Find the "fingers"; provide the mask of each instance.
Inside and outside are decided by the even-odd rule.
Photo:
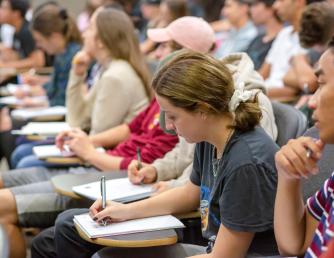
[[[140,184],[144,181],[145,175],[145,168],[143,168],[140,170],[136,169],[138,168],[138,162],[137,160],[133,160],[128,167],[128,177],[131,183],[136,184]]]
[[[69,131],[64,131],[60,133],[59,133],[56,138],[55,142],[57,147],[61,150],[64,150],[64,147],[65,143],[68,139]]]
[[[96,214],[102,210],[102,199],[100,198],[98,199],[93,203],[89,209],[89,215],[92,217],[90,218],[94,218]]]
[[[300,137],[300,138],[289,141],[287,145],[283,146],[279,152],[275,155],[276,165],[279,172],[284,174],[288,178],[298,178],[302,177],[307,178],[310,174],[314,174],[318,173],[317,163],[321,156],[323,148],[323,143],[316,141],[309,137]]]

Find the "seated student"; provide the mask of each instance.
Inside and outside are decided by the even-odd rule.
[[[129,123],[139,112],[143,110],[148,103],[150,92],[148,87],[149,73],[144,58],[139,50],[139,44],[135,34],[134,28],[130,19],[124,12],[108,8],[100,9],[92,16],[91,24],[83,34],[84,40],[84,45],[83,50],[74,57],[66,94],[66,103],[67,111],[66,120],[71,127],[79,127],[90,132],[91,135],[102,132],[108,129],[124,123]],[[11,159],[13,168],[21,168],[39,166],[48,166],[48,163],[39,160],[33,153],[32,148],[42,143],[34,142],[18,146],[12,155]],[[85,81],[88,68],[92,58],[96,59],[97,63],[102,66],[101,71],[96,77],[93,85],[88,92]],[[49,164],[52,168],[55,165]]]
[[[12,48],[8,48],[2,45],[0,49],[0,67],[26,68],[37,67],[42,67],[44,64],[44,56],[42,51],[37,49],[32,35],[29,29],[29,22],[25,18],[26,13],[29,8],[29,4],[28,0],[2,0],[0,8],[0,24],[8,24],[14,27],[15,31],[12,42]]]
[[[300,44],[305,48],[309,49],[306,54],[296,55],[291,61],[291,67],[283,79],[285,86],[295,89],[300,93],[310,94],[315,92],[317,88],[317,79],[314,74],[314,70],[322,53],[326,50],[328,43],[334,34],[334,7],[326,1],[309,4],[304,10],[301,17],[299,34]]]
[[[137,161],[133,160],[128,169],[129,178],[134,183],[144,182],[145,183],[149,183],[158,182],[154,187],[160,192],[178,185],[186,183],[189,178],[191,172],[192,164],[190,159],[193,154],[193,150],[194,146],[192,146],[181,138],[180,141],[172,151],[167,154],[161,159],[156,160],[150,165],[144,163],[141,170],[137,171]],[[277,129],[271,104],[269,100],[265,95],[265,86],[263,80],[254,69],[252,62],[248,56],[240,53],[227,56],[223,60],[233,74],[233,79],[236,84],[242,81],[245,83],[245,90],[258,91],[258,99],[262,114],[260,124],[269,136],[275,141],[277,137]]]
[[[334,174],[324,182],[323,186],[314,196],[310,197],[305,206],[301,194],[302,178],[308,178],[318,173],[317,161],[321,159],[324,145],[328,143],[334,143],[334,127],[332,122],[334,110],[333,102],[334,100],[334,83],[333,79],[334,65],[334,39],[329,43],[329,48],[321,57],[319,63],[319,67],[316,73],[318,78],[319,88],[312,99],[312,105],[314,109],[313,117],[315,121],[315,125],[319,130],[319,135],[320,139],[316,140],[309,137],[301,137],[295,140],[292,140],[276,154],[276,164],[278,172],[278,185],[275,206],[275,234],[281,254],[298,255],[305,255],[305,257],[320,257],[327,249],[328,245],[333,237],[333,196]]]
[[[206,55],[187,51],[179,54],[159,70],[152,83],[158,103],[166,113],[167,129],[172,129],[191,143],[197,143],[195,153],[193,170],[190,180],[186,185],[172,189],[149,199],[128,204],[112,203],[108,202],[106,210],[101,211],[101,200],[96,201],[90,208],[90,214],[97,222],[108,216],[114,221],[193,211],[199,207],[201,211],[203,236],[210,242],[207,251],[216,257],[245,257],[251,244],[255,245],[259,236],[266,233],[272,228],[274,199],[276,188],[276,173],[274,159],[277,147],[263,129],[257,126],[262,115],[255,94],[240,87],[235,91],[232,75],[224,63]],[[59,216],[55,228],[48,229],[35,238],[32,245],[32,257],[56,257],[60,255],[67,257],[89,257],[103,247],[84,241],[77,233],[73,224],[73,214],[87,212],[87,209],[69,211]],[[110,257],[156,257],[156,253],[150,252],[150,248],[142,248],[134,253],[128,249],[114,250],[122,253]],[[182,257],[206,252],[204,247],[197,247],[195,253],[191,245],[174,245],[167,248],[177,249],[181,247],[183,255],[175,253],[175,257]],[[159,252],[159,258],[165,257],[163,252]]]
[[[54,189],[49,180],[56,175],[71,173],[78,174],[103,171],[126,169],[131,161],[136,158],[136,150],[138,146],[141,150],[142,158],[144,162],[150,163],[159,158],[174,147],[178,140],[176,136],[164,134],[159,125],[159,118],[160,110],[157,102],[154,98],[146,109],[135,117],[129,124],[123,124],[110,129],[104,132],[95,135],[89,136],[79,129],[75,129],[60,134],[57,139],[57,143],[61,148],[65,143],[79,157],[94,167],[89,168],[83,167],[64,169],[47,169],[43,167],[30,168],[13,170],[1,173],[0,180],[0,187],[5,189],[0,189],[0,198],[1,202],[0,211],[0,219],[2,223],[10,231],[7,231],[11,240],[11,250],[16,248],[18,245],[24,247],[24,240],[20,232],[20,227],[47,227],[53,225],[56,216],[62,211],[68,208],[82,206],[82,204],[68,198],[55,193]],[[109,149],[106,153],[102,153],[96,150],[95,147],[103,147]],[[16,252],[25,252],[25,248],[15,250]]]
[[[158,4],[159,1],[160,3],[159,18],[156,22],[155,20],[153,27],[150,28],[161,28],[165,27],[173,21],[188,14],[187,4],[187,0],[168,0],[160,1],[144,0],[143,2],[147,4]],[[156,45],[151,40],[147,39],[146,40],[142,42],[140,47],[142,52],[145,54],[148,54],[155,49]]]
[[[45,51],[50,55],[55,55],[54,64],[54,71],[49,81],[42,86],[36,85],[32,87],[30,92],[21,92],[24,98],[26,94],[33,95],[47,95],[49,104],[50,106],[65,105],[65,97],[66,87],[68,82],[72,59],[76,53],[80,50],[82,41],[80,33],[77,27],[74,20],[70,17],[65,9],[54,3],[50,3],[48,4],[44,4],[35,10],[31,24],[32,32],[37,46]],[[24,101],[26,105],[32,104],[28,97]]]
[[[177,19],[169,24],[167,27],[163,28],[150,29],[147,31],[147,35],[150,40],[156,43],[160,43],[158,47],[152,52],[152,56],[157,60],[161,61],[170,53],[180,49],[185,48],[203,53],[207,53],[213,50],[215,43],[215,35],[213,30],[211,26],[206,21],[201,18],[189,16],[185,16]]]
[[[299,94],[303,94],[302,95],[295,106],[302,111],[307,117],[309,126],[313,126],[312,115],[312,110],[308,106],[308,101],[317,88],[317,78],[314,73],[314,69],[317,67],[320,56],[326,50],[328,43],[331,39],[334,33],[334,6],[326,2],[321,2],[319,3],[313,3],[307,6],[303,12],[300,25],[299,37],[301,45],[309,49],[307,54],[298,55],[293,57],[290,69],[284,77],[284,82],[286,86],[297,90]]]
[[[48,103],[50,106],[65,105],[65,93],[71,67],[72,57],[80,50],[81,44],[81,35],[77,28],[73,19],[68,16],[67,11],[52,1],[51,3],[44,4],[35,11],[31,25],[33,35],[37,46],[45,50],[48,54],[53,55],[55,53],[54,70],[49,81],[42,86],[36,85],[32,87],[30,92],[19,90],[23,99],[24,106],[32,106],[41,105],[40,101],[37,103],[27,96],[38,95],[47,95],[48,99]],[[0,132],[0,156],[5,156],[10,165],[10,157],[15,148],[15,142],[16,138],[8,131]],[[10,129],[19,129],[22,123],[15,121]]]
[[[273,7],[275,0],[251,0],[250,3],[250,12],[253,23],[257,26],[260,26],[264,31],[259,33],[250,43],[248,47],[245,52],[248,54],[254,63],[255,69],[258,70],[262,65],[266,56],[269,51],[274,40],[279,32],[282,28],[282,23],[280,19],[276,13]]]
[[[251,20],[249,16],[249,5],[247,1],[241,0],[227,0],[222,10],[222,12],[227,21],[229,22],[230,26],[229,30],[226,32],[222,32],[223,34],[220,45],[218,47],[214,52],[214,56],[218,58],[222,58],[229,54],[236,52],[241,52],[246,50],[250,43],[257,35],[257,30]]]

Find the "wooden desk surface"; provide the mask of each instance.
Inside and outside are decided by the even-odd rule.
[[[118,247],[147,247],[169,245],[175,244],[177,241],[177,235],[174,229],[148,232],[106,237],[101,238],[91,239],[78,227],[76,226],[77,231],[82,238],[89,242],[105,246]],[[74,198],[82,198],[72,191],[72,187],[78,185],[89,183],[97,181],[104,175],[107,180],[126,177],[128,173],[124,172],[112,172],[88,173],[83,175],[77,174],[79,175],[72,174],[60,175],[52,178],[51,181],[57,192],[64,195]],[[175,214],[179,219],[196,218],[201,217],[198,211],[182,214]]]
[[[177,243],[177,235],[174,229],[167,230],[153,231],[148,232],[138,233],[123,235],[106,237],[91,239],[81,230],[81,228],[75,225],[76,229],[81,237],[82,238],[89,242],[105,246],[116,247],[149,247],[156,246],[171,245]]]
[[[68,174],[56,176],[50,179],[57,193],[73,198],[81,198],[80,196],[76,194],[72,191],[72,187],[93,182],[100,180],[101,176],[103,175],[105,176],[107,180],[120,178],[127,177],[127,173],[125,171],[121,172],[101,172],[97,173],[77,174]]]

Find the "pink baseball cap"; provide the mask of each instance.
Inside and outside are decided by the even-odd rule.
[[[215,42],[215,34],[212,28],[206,21],[201,18],[190,16],[185,16],[177,19],[164,28],[158,29],[149,29],[147,32],[148,38],[155,42],[165,42],[173,40],[180,45],[191,50],[196,51],[203,53],[208,53]]]

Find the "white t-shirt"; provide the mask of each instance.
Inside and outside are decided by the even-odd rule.
[[[298,32],[294,31],[292,26],[288,26],[280,31],[275,40],[266,58],[265,62],[271,65],[270,75],[265,81],[267,88],[279,88],[283,87],[283,78],[289,70],[290,66],[290,61],[292,57],[298,54],[303,54],[307,52],[307,50],[301,47],[299,40]]]

